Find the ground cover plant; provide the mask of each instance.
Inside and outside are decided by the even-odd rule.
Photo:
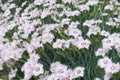
[[[5,80],[120,80],[120,3],[116,0],[0,0],[0,79]]]

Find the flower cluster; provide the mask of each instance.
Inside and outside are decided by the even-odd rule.
[[[39,63],[38,64],[39,57],[40,59],[39,55],[38,55],[34,53],[32,54],[30,54],[30,58],[26,61],[28,62],[25,62],[21,69],[21,71],[24,71],[24,78],[25,80],[29,80],[32,76],[32,75],[37,76],[41,74],[43,74],[44,70],[43,69],[43,65]]]
[[[100,0],[46,0],[24,0],[20,1],[12,0],[0,0],[0,78],[2,77],[1,75],[8,75],[7,79],[10,80],[31,80],[29,79],[36,80],[70,80],[78,78],[84,80],[102,80],[100,79],[108,80],[112,79],[116,80],[120,79],[119,72],[120,74],[120,3],[116,0],[108,0],[104,1]],[[114,76],[111,75],[117,75],[117,78]],[[2,72],[6,72],[5,74]]]
[[[52,63],[50,67],[50,71],[53,73],[51,75],[47,75],[43,77],[44,76],[40,76],[40,80],[47,80],[45,79],[50,80],[59,80],[57,79],[62,80],[71,80],[78,77],[83,77],[84,75],[84,69],[85,71],[84,67],[77,67],[74,69],[73,70],[68,68],[67,66],[62,64],[59,62],[54,62],[56,63]]]

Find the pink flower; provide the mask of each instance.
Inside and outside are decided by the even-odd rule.
[[[83,77],[84,76],[84,72],[85,68],[83,67],[76,67],[74,70],[72,77],[72,78]]]
[[[33,71],[33,75],[37,76],[41,74],[43,74],[44,71],[43,66],[42,64],[35,64],[34,70]]]
[[[111,64],[112,63],[111,59],[107,58],[109,57],[105,57],[103,58],[98,60],[98,66],[101,66],[99,67],[104,68],[108,66],[108,64]]]
[[[112,73],[112,74],[116,73],[120,71],[120,64],[119,63],[115,64],[116,63],[112,63],[108,65],[107,65],[105,69],[105,73]]]
[[[111,49],[112,46],[114,46],[114,39],[112,38],[106,38],[102,40],[102,42],[103,48],[107,49]]]
[[[105,54],[109,51],[108,50],[101,48],[100,48],[95,52],[95,56],[103,56],[104,58]]]

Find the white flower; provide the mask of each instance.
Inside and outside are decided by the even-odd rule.
[[[1,54],[0,55],[2,60],[6,62],[7,61],[12,58],[12,59],[17,60],[20,58],[21,58],[22,52],[23,54],[24,49],[20,48],[22,49],[18,48],[16,44],[20,44],[18,43],[20,42],[14,41],[13,42],[5,44],[4,44],[3,48],[7,48],[2,50],[1,49]]]
[[[120,37],[120,34],[115,32],[116,33],[114,33],[110,35],[109,34],[109,38],[115,38]]]
[[[53,43],[53,48],[62,48],[63,44],[64,41],[60,39],[57,39],[56,42]]]
[[[104,57],[108,51],[109,50],[107,50],[103,48],[99,48],[95,53],[95,56],[103,56]]]
[[[98,66],[102,67],[100,68],[105,68],[106,67],[110,64],[112,63],[111,59],[107,58],[109,57],[105,57],[103,58],[98,60]]]
[[[68,24],[70,23],[70,19],[68,18],[64,18],[63,20],[62,18],[61,25]]]
[[[41,14],[41,18],[43,19],[51,14],[51,13],[48,9],[44,9]]]
[[[27,22],[22,25],[24,34],[22,36],[23,38],[27,38],[28,36],[31,32],[32,31],[34,31],[35,27],[33,27],[33,25],[28,22]]]
[[[93,19],[89,20],[86,20],[83,24],[83,26],[92,27],[93,25],[94,23],[95,25],[95,20]]]
[[[100,33],[100,35],[105,36],[106,37],[110,35],[110,33],[104,30],[103,29]]]
[[[50,66],[50,71],[54,73],[55,71],[56,73],[56,69],[58,65],[62,65],[61,64],[60,62],[54,62],[56,63],[52,63]]]
[[[54,62],[56,63],[52,63],[50,67],[51,72],[55,74],[56,74],[59,79],[62,78],[63,78],[67,77],[67,66],[62,64],[59,62]]]
[[[10,58],[14,59],[14,54],[10,54],[12,53],[7,51],[10,51],[10,49],[6,50],[1,52],[1,57],[3,61],[7,62]]]
[[[89,36],[93,34],[94,35],[95,35],[100,32],[100,28],[96,26],[91,26],[89,29],[88,33],[87,31],[87,36],[91,37]]]
[[[12,3],[9,7],[11,9],[16,7],[16,5]]]
[[[51,43],[53,41],[54,37],[55,36],[51,33],[43,33],[42,36],[42,43],[44,44],[48,42],[49,43]]]
[[[75,37],[81,36],[82,33],[81,30],[80,30],[76,28],[69,28],[68,30],[68,34],[67,35]]]
[[[106,25],[115,27],[116,26],[118,25],[116,23],[112,21],[108,21],[107,23],[106,21]]]
[[[32,53],[35,49],[41,46],[39,40],[35,39],[32,39],[30,44],[26,43],[24,43],[24,45],[26,48],[28,52],[28,53]]]
[[[106,5],[104,9],[107,10],[113,10],[114,6],[111,4],[107,4],[109,5]]]
[[[40,13],[38,9],[36,7],[35,9],[29,12],[30,16],[30,18],[34,18],[40,16]],[[33,23],[34,24],[35,24],[34,20]]]
[[[24,73],[24,79],[22,80],[29,80],[32,76],[32,72],[30,71],[28,71]]]
[[[32,61],[36,63],[37,63],[40,58],[38,54],[34,53],[28,55],[31,57],[27,60],[29,61]]]
[[[9,9],[5,10],[5,11],[3,15],[5,17],[9,16],[11,13],[10,14],[10,9]]]
[[[81,13],[80,12],[79,10],[74,10],[76,11],[65,11],[64,14],[68,17],[73,16],[77,16]]]
[[[71,42],[74,46],[78,47],[78,45],[82,40],[83,42],[83,38],[80,36],[78,37],[77,37],[71,40]]]
[[[85,5],[80,5],[77,7],[81,10],[79,11],[89,11],[90,7],[89,9],[89,5],[83,4]]]
[[[65,0],[62,2],[66,3],[70,3],[74,0]]]
[[[77,11],[72,11],[71,17],[72,16],[78,16],[80,13],[80,11],[76,10]]]
[[[115,64],[116,63],[112,63],[108,65],[107,65],[105,69],[105,73],[112,73],[112,74],[116,73],[120,71],[120,64],[119,63]]]
[[[118,53],[118,54],[120,58],[120,47],[116,49]]]
[[[104,78],[104,80],[110,80],[112,76],[112,73],[105,73]]]
[[[67,66],[63,65],[59,65],[56,70],[58,71],[55,73],[58,77],[59,79],[66,78],[68,75],[67,70]]]
[[[34,5],[41,5],[43,2],[43,0],[35,0],[34,3]]]
[[[76,38],[72,40],[71,39],[71,43],[75,46],[80,49],[83,48],[84,48],[88,49],[91,43],[88,39],[85,40],[80,36]]]
[[[71,80],[75,78],[72,78],[73,72],[73,70],[72,69],[68,69],[67,72],[67,78],[66,76],[65,80]]]
[[[91,43],[88,39],[84,40],[83,40],[79,42],[77,46],[79,49],[84,48],[88,49]]]
[[[107,49],[111,49],[112,46],[114,46],[114,38],[106,38],[102,40],[102,44],[103,48]]]
[[[13,70],[12,68],[8,76],[9,80],[13,80],[11,79],[14,78],[16,75],[17,69],[15,69]]]
[[[95,20],[96,25],[98,22],[99,24],[103,22],[103,21],[99,19],[100,20]]]
[[[94,6],[92,5],[97,5],[99,2],[99,0],[89,0],[87,3],[87,5]]]
[[[52,75],[48,76],[47,80],[58,80],[57,76],[55,75],[57,74],[50,74]]]
[[[64,41],[63,44],[63,48],[69,48],[70,44],[70,41],[68,40],[66,41]]]
[[[72,77],[72,78],[83,77],[84,76],[84,72],[85,68],[83,67],[76,67],[74,70]]]
[[[120,22],[120,18],[114,18],[115,22]]]
[[[78,22],[71,22],[69,26],[69,28],[77,28],[77,25],[80,23]]]
[[[47,80],[49,71],[45,71],[44,73],[40,75],[38,80]]]
[[[22,71],[26,72],[25,73],[29,72],[32,73],[32,71],[34,68],[35,63],[31,61],[27,61],[29,62],[25,62],[22,67],[21,70]]]
[[[28,44],[26,49],[27,49],[28,54],[29,53],[33,53],[32,52],[35,48],[35,44],[29,44],[31,45]]]
[[[102,13],[102,16],[107,16],[109,14],[107,13]]]
[[[118,4],[117,0],[110,0],[113,2],[117,2]]]
[[[24,78],[25,80],[29,80],[32,76],[32,75],[37,76],[43,73],[44,72],[43,67],[43,65],[38,63],[37,64],[39,57],[40,59],[39,55],[38,55],[34,53],[29,55],[31,56],[30,57],[27,62],[24,63],[21,69],[22,72],[24,72]]]
[[[120,47],[120,37],[115,37],[114,45],[116,49]]]
[[[43,65],[41,64],[35,64],[35,66],[33,70],[33,75],[37,76],[41,74],[43,74],[44,70],[43,69]]]
[[[52,30],[54,30],[57,25],[58,24],[45,24],[47,25],[43,25],[42,28],[43,33],[48,33]]]

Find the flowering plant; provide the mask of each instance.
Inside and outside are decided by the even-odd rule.
[[[61,80],[120,80],[120,3],[116,0],[58,0],[0,0],[0,78],[3,80]]]

